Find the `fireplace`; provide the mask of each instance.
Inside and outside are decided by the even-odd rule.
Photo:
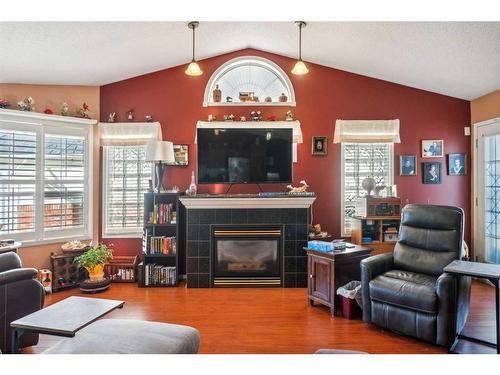
[[[283,234],[282,226],[276,225],[261,226],[253,225],[228,225],[212,227],[213,252],[212,257],[212,285],[216,287],[224,287],[282,286],[282,250],[283,244],[282,240]]]

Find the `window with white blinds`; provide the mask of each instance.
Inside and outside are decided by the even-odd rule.
[[[34,114],[32,119],[23,114],[13,120],[14,114],[0,112],[0,238],[11,238],[28,243],[33,243],[56,240],[85,239],[91,237],[91,226],[88,219],[91,199],[91,165],[90,140],[92,129],[81,120],[45,121],[44,115]]]
[[[148,189],[151,176],[151,165],[145,161],[145,154],[146,146],[104,146],[103,177],[103,195],[104,199],[103,222],[103,237],[126,236],[138,236],[142,234],[144,210],[144,194]]]
[[[342,177],[343,195],[341,200],[342,208],[342,230],[344,236],[349,236],[351,229],[351,215],[355,214],[355,206],[357,198],[365,196],[366,192],[362,187],[362,181],[367,177],[371,177],[375,179],[377,185],[384,185],[388,186],[393,184],[393,143],[342,143]]]

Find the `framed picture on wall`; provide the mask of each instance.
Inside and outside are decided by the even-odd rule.
[[[444,155],[444,141],[442,140],[422,140],[422,158],[443,157]]]
[[[417,160],[417,156],[415,155],[400,155],[400,176],[416,176],[417,174],[417,165],[416,167]]]
[[[318,155],[322,156],[327,155],[327,137],[325,136],[313,136],[312,139],[312,155]]]
[[[189,163],[188,155],[189,151],[189,145],[185,144],[174,144],[174,152],[175,162],[169,165],[182,166],[187,166]]]
[[[423,184],[441,184],[442,177],[441,172],[441,162],[424,162],[423,164],[422,162],[423,172]]]
[[[451,176],[462,176],[467,174],[467,163],[466,154],[463,154],[457,153],[455,154],[448,154],[448,174]]]

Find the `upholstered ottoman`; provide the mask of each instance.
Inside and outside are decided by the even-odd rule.
[[[43,354],[196,354],[199,347],[200,336],[198,330],[187,326],[155,322],[115,319],[103,319],[89,325],[76,333],[75,337],[65,339],[43,352]]]

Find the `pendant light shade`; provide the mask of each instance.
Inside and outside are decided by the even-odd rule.
[[[302,62],[301,49],[301,32],[302,28],[306,26],[307,24],[303,21],[297,21],[295,22],[299,29],[299,47],[298,60],[295,65],[291,72],[292,74],[297,75],[304,75],[308,73],[309,71],[307,67],[303,61]]]
[[[188,24],[188,27],[193,30],[192,31],[193,38],[192,43],[192,60],[191,62],[185,71],[185,74],[191,76],[199,76],[203,74],[203,72],[199,66],[195,59],[195,29],[199,26],[199,22],[193,21]]]

